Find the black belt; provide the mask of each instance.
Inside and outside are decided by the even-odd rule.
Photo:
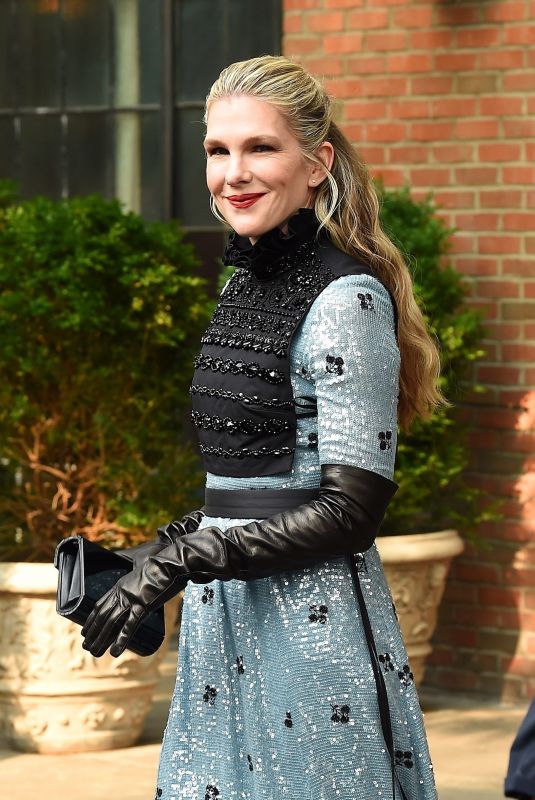
[[[205,504],[203,509],[206,515],[214,517],[243,518],[264,518],[318,499],[319,489],[243,489],[233,490],[205,488]]]

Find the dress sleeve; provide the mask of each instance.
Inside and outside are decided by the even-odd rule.
[[[347,464],[370,470],[391,479],[394,471],[397,431],[397,411],[400,358],[396,340],[392,300],[380,282],[371,276],[344,276],[333,281],[314,302],[306,318],[304,363],[308,378],[314,382],[318,411],[318,448],[320,464]]]

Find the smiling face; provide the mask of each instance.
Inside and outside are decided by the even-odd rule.
[[[276,107],[265,101],[247,95],[237,95],[215,101],[210,106],[207,121],[207,131],[204,145],[207,156],[207,184],[219,212],[239,235],[249,237],[253,243],[264,233],[276,227],[283,228],[285,223],[299,208],[310,206],[314,190],[325,175],[320,167],[304,157],[298,141],[289,129],[283,117]]]

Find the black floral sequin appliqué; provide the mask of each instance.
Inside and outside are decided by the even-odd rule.
[[[358,293],[357,296],[360,302],[360,307],[365,310],[374,310],[374,307],[372,295],[369,293]]]
[[[237,656],[236,661],[237,668],[238,674],[243,674],[245,670],[243,662],[243,656]]]
[[[206,685],[203,697],[204,702],[208,703],[210,705],[214,707],[217,694],[217,690],[216,687],[210,685]]]
[[[317,622],[321,624],[325,624],[327,620],[328,606],[324,605],[310,604],[309,607],[310,613],[308,619],[312,622]]]
[[[392,445],[392,430],[388,430],[379,432],[378,437],[380,444],[380,449],[383,451],[391,449]]]
[[[292,717],[290,712],[286,712],[285,718],[284,721],[284,725],[288,728],[292,728],[293,726],[293,722]]]
[[[350,706],[346,704],[339,706],[341,705],[331,705],[332,714],[331,717],[331,721],[338,723],[348,723],[349,721]]]
[[[411,769],[414,765],[413,758],[413,753],[410,751],[395,750],[395,764],[398,766],[403,766]]]
[[[206,605],[207,604],[213,606],[214,590],[205,585],[203,594],[201,598],[201,602]]]
[[[414,682],[414,676],[408,664],[405,664],[398,672],[398,677],[401,683],[404,687],[408,687],[410,685]]]
[[[308,448],[313,449],[317,449],[318,445],[318,434],[314,432],[308,434]]]
[[[390,671],[394,671],[394,665],[392,661],[391,657],[389,653],[385,653],[383,654],[379,654],[378,658],[380,663],[383,667],[384,672],[387,673]]]
[[[219,797],[220,797],[220,793],[218,788],[214,785],[208,784],[205,790],[205,800],[214,800]]]
[[[248,754],[247,757],[249,770],[252,771],[254,770],[252,759],[250,754]]]
[[[362,553],[357,553],[354,557],[354,561],[356,568],[357,573],[364,574],[368,572],[366,560]]]
[[[342,375],[344,371],[344,361],[342,357],[338,356],[330,355],[326,355],[326,372],[334,374]]]
[[[156,789],[155,800],[159,800],[162,796],[163,794],[163,790],[159,787]]]

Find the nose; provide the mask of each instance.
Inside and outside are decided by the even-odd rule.
[[[227,164],[227,168],[225,176],[225,180],[228,185],[236,185],[250,182],[252,178],[252,173],[247,167],[242,156],[237,154],[229,157]]]

